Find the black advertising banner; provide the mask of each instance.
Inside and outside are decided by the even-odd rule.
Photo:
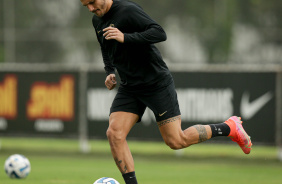
[[[243,73],[239,72],[219,73],[184,73],[172,73],[175,79],[175,83],[178,93],[178,97],[182,114],[183,127],[186,127],[196,123],[202,123],[202,124],[223,122],[231,116],[236,115],[242,117],[244,128],[252,138],[253,142],[269,143],[274,144],[275,142],[275,136],[276,108],[275,104],[276,100],[275,94],[276,90],[276,73]]]
[[[77,84],[78,72],[22,72],[0,72],[0,135],[26,135],[31,136],[35,135],[42,136],[77,136],[78,132],[77,105],[77,97],[78,91],[76,86]]]
[[[251,136],[254,142],[273,144],[275,143],[276,99],[275,93],[276,89],[276,73],[272,72],[227,72],[223,73],[211,72],[172,72],[174,79],[178,97],[182,118],[182,127],[183,129],[196,124],[206,124],[223,122],[233,115],[241,116],[244,122],[244,127]],[[79,104],[78,94],[80,85],[78,84],[79,72],[0,72],[0,136],[10,135],[29,136],[77,136],[79,124],[78,122]],[[87,93],[84,99],[87,103],[88,135],[93,138],[106,138],[106,132],[108,125],[110,106],[116,94],[117,88],[110,91],[105,87],[104,82],[106,76],[104,72],[89,72],[88,75]],[[146,140],[162,140],[152,112],[147,108],[141,122],[134,126],[128,137]],[[224,141],[228,139],[214,139]]]
[[[105,85],[105,80],[106,76],[105,72],[90,72],[88,75],[87,99],[87,108],[88,130],[88,135],[93,138],[106,138],[106,132],[108,125],[109,116],[110,108],[111,104],[116,93],[117,87],[111,91],[106,88]]]
[[[276,80],[276,73],[238,72],[219,73],[213,72],[172,72],[174,79],[181,111],[182,115],[182,125],[183,129],[196,124],[207,124],[223,122],[231,116],[236,115],[242,117],[244,127],[252,138],[253,142],[257,142],[275,144],[275,103],[276,99],[275,94],[276,88],[275,84]],[[106,138],[106,130],[108,126],[109,110],[113,99],[116,93],[116,89],[111,91],[107,90],[104,84],[106,76],[104,72],[90,72],[88,76],[87,109],[88,127],[90,137]],[[160,140],[162,139],[158,130],[153,113],[147,109],[140,123],[132,128],[128,138],[149,139]],[[226,139],[215,139],[225,141]]]

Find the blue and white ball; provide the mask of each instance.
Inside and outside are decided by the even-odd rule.
[[[7,175],[11,178],[19,178],[17,179],[25,178],[27,177],[31,170],[31,166],[29,160],[24,156],[19,154],[16,154],[12,155],[5,161],[4,168],[6,172]]]
[[[119,182],[112,178],[106,177],[102,177],[104,178],[101,178],[95,181],[93,184],[119,184]]]

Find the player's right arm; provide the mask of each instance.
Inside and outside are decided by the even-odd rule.
[[[116,80],[115,74],[111,74],[107,76],[105,82],[106,87],[110,90],[114,89],[117,83]]]
[[[105,82],[106,87],[110,90],[114,89],[117,83],[116,81],[115,72],[115,67],[114,67],[112,62],[109,57],[108,54],[107,50],[105,50],[101,45],[101,49],[104,63],[105,67],[104,68],[107,75]]]
[[[108,52],[100,43],[102,55],[104,64],[104,68],[107,75],[107,76],[111,74],[115,74],[115,68],[113,64],[113,62],[108,55]]]
[[[110,58],[108,54],[108,51],[104,48],[102,43],[100,42],[98,32],[96,29],[97,25],[95,25],[95,21],[92,21],[93,25],[94,28],[97,36],[97,39],[100,45],[103,59],[104,64],[104,68],[107,76],[105,82],[105,86],[110,90],[114,89],[117,83],[116,81],[115,74],[115,68],[113,64],[113,62]]]

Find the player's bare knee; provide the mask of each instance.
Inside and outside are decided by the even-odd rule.
[[[171,149],[176,150],[180,149],[183,147],[179,144],[177,144],[173,142],[168,142],[170,143],[166,143]]]
[[[124,141],[126,138],[127,137],[123,135],[122,131],[117,130],[110,127],[107,130],[106,134],[108,139],[111,142],[109,143],[116,144],[117,144]]]
[[[181,141],[175,140],[168,140],[164,142],[171,148],[171,149],[176,150],[184,148],[185,146]]]
[[[171,149],[176,150],[188,147],[192,144],[189,144],[189,142],[182,138],[168,138],[170,139],[165,139],[165,142]]]

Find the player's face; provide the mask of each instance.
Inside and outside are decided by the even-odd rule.
[[[107,2],[110,0],[81,0],[82,5],[87,7],[89,11],[93,13],[98,17],[102,17],[108,12],[109,8],[107,5]]]

